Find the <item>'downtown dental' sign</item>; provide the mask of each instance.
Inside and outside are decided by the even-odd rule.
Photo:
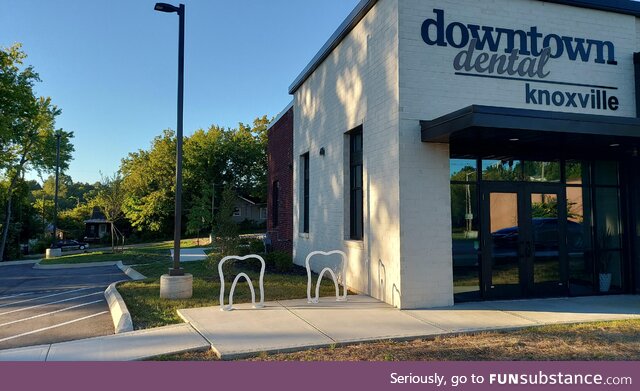
[[[605,111],[617,111],[620,104],[618,97],[612,93],[617,87],[566,82],[552,79],[548,66],[554,59],[565,58],[573,62],[590,62],[603,66],[616,66],[615,47],[612,42],[585,38],[546,34],[533,25],[528,31],[460,23],[456,22],[446,23],[444,10],[434,9],[435,17],[426,19],[422,25],[421,32],[423,41],[428,45],[461,49],[452,60],[455,74],[461,76],[508,80],[524,81],[524,100],[526,104],[567,108],[578,108]],[[531,83],[539,83],[557,86],[550,89],[533,87]],[[576,93],[576,87],[581,88]]]

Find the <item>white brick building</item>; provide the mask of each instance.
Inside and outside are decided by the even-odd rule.
[[[640,80],[633,53],[640,51],[640,6],[632,1],[568,0],[363,0],[289,88],[294,97],[293,154],[294,262],[302,266],[309,251],[341,249],[349,255],[347,286],[404,309],[452,305],[454,300],[474,300],[635,292],[639,286],[640,229],[638,225],[640,121],[636,93]],[[601,286],[600,274],[609,275],[609,286]]]

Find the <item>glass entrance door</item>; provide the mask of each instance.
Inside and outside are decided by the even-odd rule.
[[[486,298],[503,298],[507,299],[529,297],[549,296],[565,294],[567,272],[563,267],[563,254],[566,254],[566,244],[561,238],[566,237],[566,201],[558,186],[539,184],[490,184],[483,193],[484,214],[482,231],[483,249],[483,265],[482,269],[484,290]]]

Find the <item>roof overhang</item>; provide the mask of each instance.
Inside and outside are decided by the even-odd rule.
[[[586,153],[615,147],[632,148],[640,148],[640,119],[634,118],[581,114],[473,105],[429,121],[421,121],[421,141],[426,142],[451,144],[452,152],[467,152],[500,149],[556,153],[560,150]]]

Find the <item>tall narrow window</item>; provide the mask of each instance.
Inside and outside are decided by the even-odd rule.
[[[355,240],[363,240],[363,148],[362,125],[349,133],[350,143],[350,239]]]
[[[309,233],[309,152],[301,156],[302,166],[302,174],[303,186],[302,203],[303,201],[302,210],[302,219],[303,233]]]
[[[278,209],[279,201],[279,181],[274,181],[272,185],[272,209],[271,207],[272,215],[272,227],[277,227],[279,222],[279,207]]]

